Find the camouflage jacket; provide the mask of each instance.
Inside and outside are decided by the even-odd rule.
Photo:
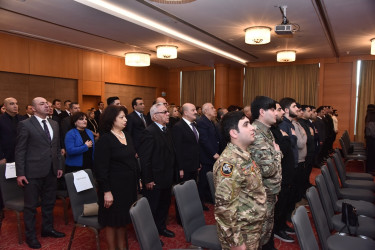
[[[238,246],[244,243],[243,235],[250,233],[255,230],[261,230],[261,225],[265,215],[265,210],[266,194],[262,183],[262,179],[259,168],[251,158],[250,154],[229,142],[228,145],[215,163],[213,168],[213,172],[215,188],[215,218],[217,222],[218,232],[220,242],[225,246]]]
[[[282,174],[281,163],[282,155],[281,151],[275,151],[274,144],[275,140],[272,133],[268,127],[256,119],[252,124],[255,129],[255,141],[250,145],[248,149],[256,163],[259,167],[262,175],[263,183],[265,187],[267,193],[276,195],[280,192],[281,186]]]

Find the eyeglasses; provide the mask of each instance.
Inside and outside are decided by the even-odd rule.
[[[164,114],[164,115],[170,112],[166,110],[167,111],[157,112],[154,114]]]

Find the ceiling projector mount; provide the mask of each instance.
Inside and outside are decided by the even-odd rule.
[[[276,25],[275,28],[275,33],[279,35],[292,35],[296,32],[300,30],[300,26],[298,24],[294,23],[290,23],[286,16],[286,13],[287,5],[283,5],[281,6],[274,6],[278,8],[279,8],[282,15],[282,21],[280,25]]]

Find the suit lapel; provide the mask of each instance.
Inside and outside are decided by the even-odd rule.
[[[48,138],[43,129],[36,118],[34,116],[30,118],[30,121],[35,128],[41,136],[43,138],[49,143],[50,143]],[[54,137],[55,139],[55,135],[54,133]]]
[[[183,120],[182,119],[183,126],[187,134],[188,133],[193,139],[193,140],[197,142],[198,143],[196,139],[195,135],[190,126]]]
[[[154,128],[155,129],[157,134],[163,139],[167,146],[170,151],[174,151],[173,150],[172,140],[170,136],[170,132],[168,128],[166,133],[163,133],[159,127],[153,122],[153,124],[152,124]]]

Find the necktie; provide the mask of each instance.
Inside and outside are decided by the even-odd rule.
[[[147,126],[147,125],[143,114],[140,114],[140,116],[145,126],[146,128]]]
[[[197,131],[195,127],[195,123],[192,122],[191,124],[193,132],[196,138],[197,142],[199,141],[199,136]]]
[[[166,133],[167,129],[166,127],[162,127],[163,134],[164,133]]]
[[[51,137],[46,123],[46,120],[42,120],[44,131],[47,136],[49,140],[50,141],[51,141]]]

